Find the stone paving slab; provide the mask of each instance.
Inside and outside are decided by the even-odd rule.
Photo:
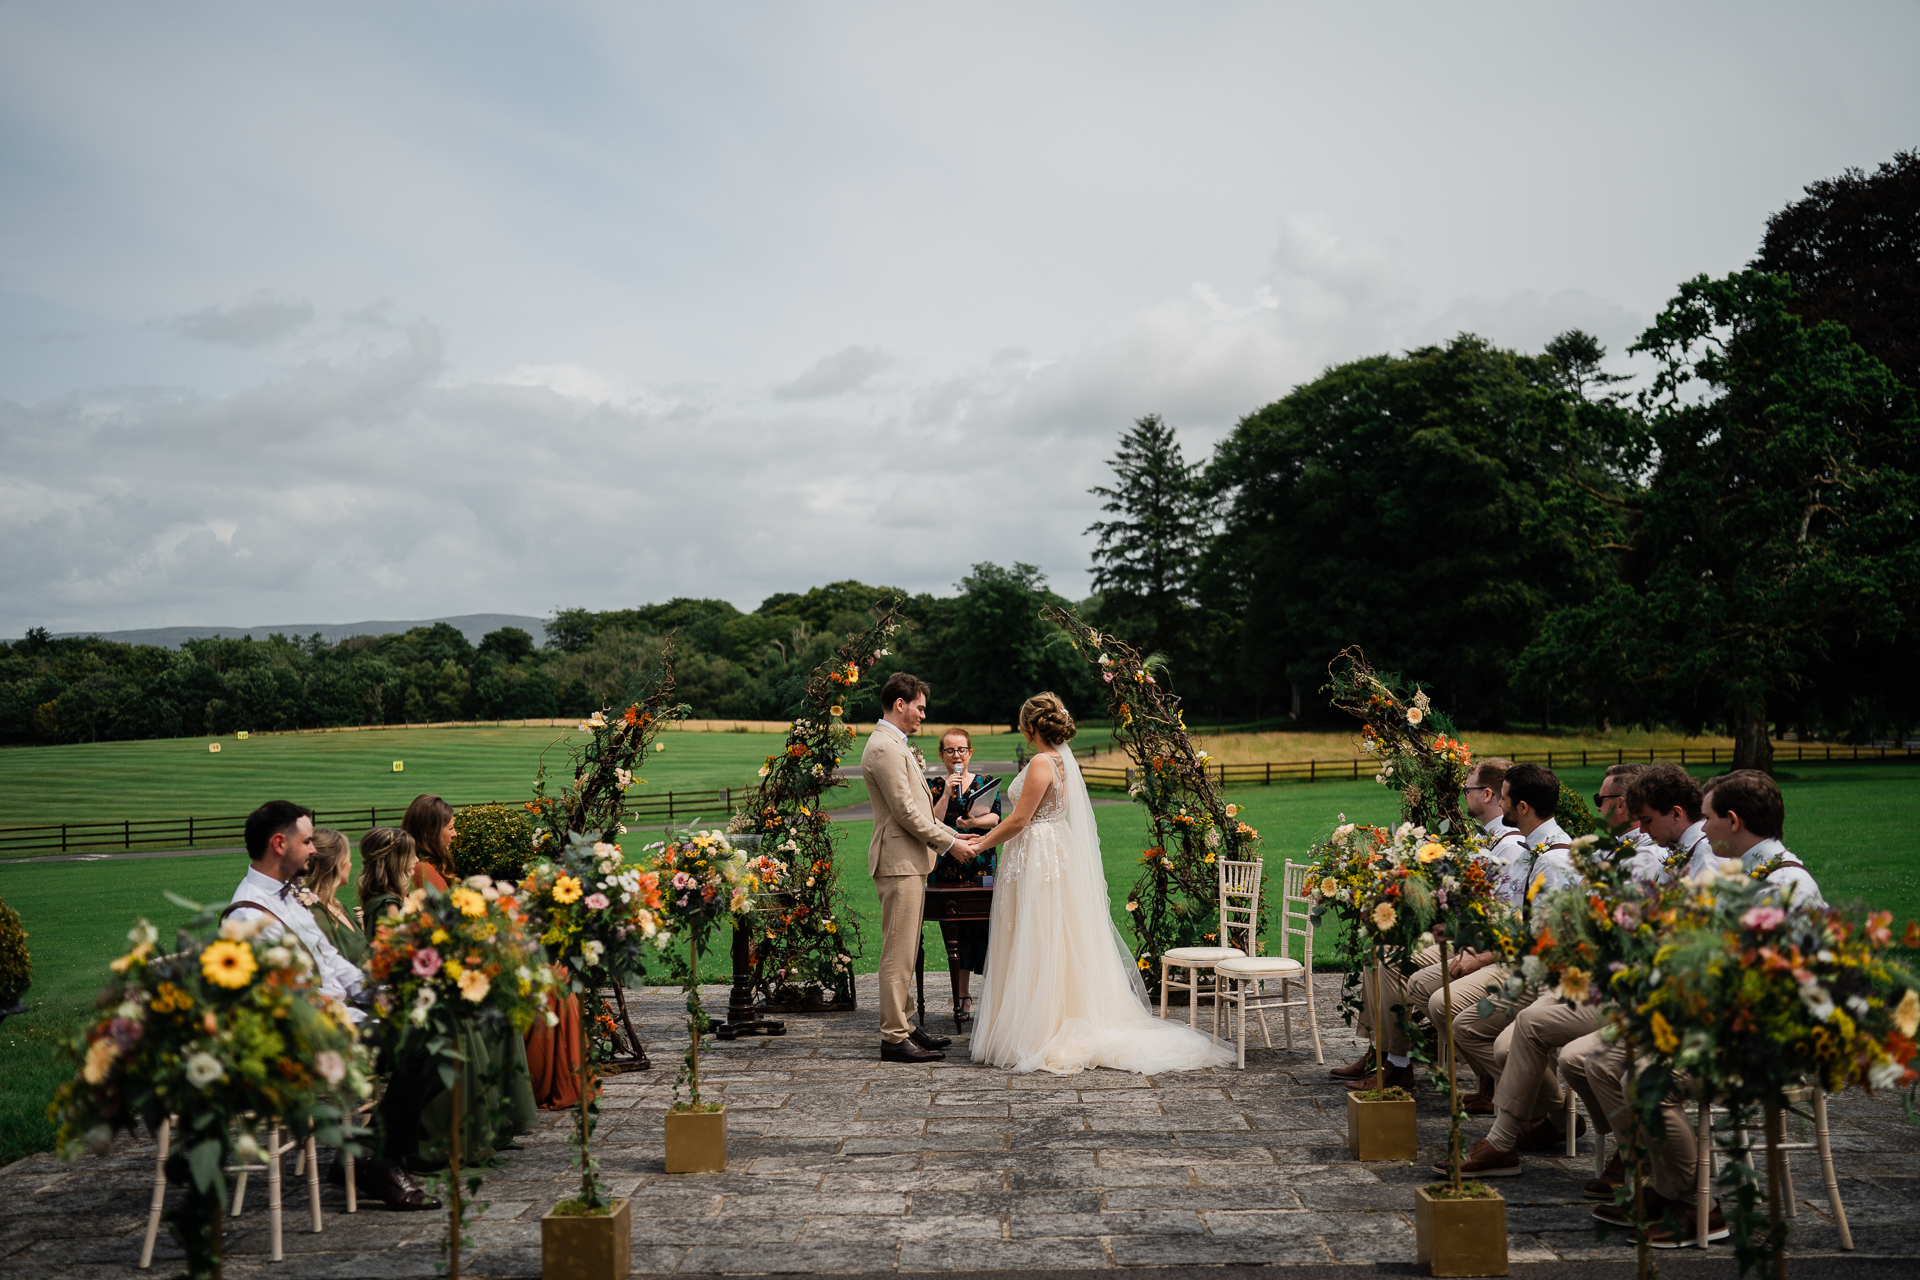
[[[789,1019],[786,1036],[718,1044],[703,1054],[703,1089],[730,1104],[730,1168],[716,1175],[666,1175],[661,1124],[684,1040],[680,996],[655,988],[629,999],[658,1067],[608,1080],[597,1148],[609,1186],[634,1202],[633,1267],[639,1275],[990,1273],[1030,1278],[1083,1269],[1294,1267],[1298,1276],[1413,1274],[1413,1189],[1433,1178],[1423,1162],[1361,1164],[1346,1157],[1344,1099],[1300,1031],[1293,1051],[1251,1046],[1246,1067],[1145,1078],[1102,1070],[1071,1077],[1021,1076],[968,1062],[962,1036],[939,1065],[879,1064],[875,981],[862,978],[858,1013]],[[1835,1152],[1856,1250],[1842,1255],[1812,1152],[1795,1153],[1794,1275],[1920,1275],[1920,1128],[1906,1121],[1897,1099],[1850,1092],[1830,1100]],[[152,1185],[153,1147],[123,1138],[111,1155],[67,1169],[42,1154],[0,1170],[0,1280],[134,1275]],[[309,1232],[304,1180],[285,1176],[284,1262],[268,1262],[264,1177],[251,1181],[244,1216],[228,1220],[229,1276],[236,1280],[434,1276],[443,1217],[388,1212],[372,1202],[348,1217],[341,1190],[323,1187],[324,1232]],[[1594,1161],[1589,1138],[1576,1158],[1528,1156],[1526,1176],[1503,1181],[1515,1274],[1552,1267],[1555,1278],[1631,1274],[1632,1246],[1621,1233],[1598,1238],[1581,1190]],[[537,1276],[540,1213],[569,1192],[567,1114],[551,1114],[490,1172],[466,1270],[477,1276]],[[1334,1015],[1337,975],[1316,986],[1327,1065],[1352,1058],[1360,1046]],[[1732,1276],[1730,1249],[1661,1254],[1671,1275]],[[1445,1112],[1433,1090],[1421,1088],[1418,1126],[1430,1159],[1444,1147]],[[170,1275],[181,1255],[162,1234],[152,1275]],[[724,1008],[724,990],[704,991],[710,1009]]]

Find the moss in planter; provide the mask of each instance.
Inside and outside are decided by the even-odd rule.
[[[1436,1200],[1459,1201],[1498,1198],[1497,1193],[1484,1184],[1469,1181],[1463,1183],[1457,1193],[1449,1182],[1438,1182],[1430,1184],[1423,1188],[1429,1197]]]
[[[1413,1101],[1413,1096],[1408,1090],[1398,1087],[1390,1087],[1384,1090],[1372,1089],[1355,1092],[1354,1096],[1361,1102],[1388,1102]]]
[[[589,1209],[579,1199],[569,1199],[556,1203],[551,1211],[554,1216],[569,1217],[610,1216],[615,1210],[611,1204],[606,1204],[596,1208]]]
[[[707,1113],[717,1112],[724,1109],[725,1104],[717,1102],[696,1104],[689,1102],[683,1102],[671,1106],[668,1110],[668,1114]]]

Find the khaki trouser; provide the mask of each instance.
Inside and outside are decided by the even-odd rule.
[[[1409,1016],[1419,1016],[1425,1006],[1410,999],[1410,977],[1418,977],[1419,973],[1406,976],[1391,966],[1376,966],[1364,971],[1362,977],[1362,1009],[1359,1022],[1371,1038],[1376,1023],[1375,1006],[1376,988],[1382,992],[1389,1014],[1380,1026],[1380,1043],[1385,1053],[1404,1055],[1410,1050],[1409,1037],[1394,1006],[1405,1005]],[[1429,947],[1416,954],[1414,961],[1423,971],[1437,962],[1438,947]]]
[[[1500,966],[1488,966],[1444,984],[1437,965],[1416,975],[1409,987],[1416,993],[1430,986],[1431,992],[1425,1000],[1431,1023],[1440,1030],[1439,1061],[1444,1061],[1446,1039],[1452,1032],[1447,1013],[1448,985],[1450,985],[1453,1017],[1456,1021],[1462,1013],[1475,1007],[1491,988],[1505,981],[1506,970]],[[1473,1065],[1463,1052],[1458,1052],[1457,1070]],[[1481,1074],[1482,1087],[1488,1090],[1492,1088],[1492,1074]]]
[[[874,876],[881,911],[882,951],[878,971],[882,1038],[891,1045],[903,1041],[913,1030],[911,1018],[917,1012],[913,992],[913,981],[922,923],[926,878],[921,875]]]
[[[1494,1081],[1496,1088],[1496,1106],[1521,1120],[1531,1120],[1550,1113],[1564,1104],[1564,1094],[1550,1071],[1533,1083],[1533,1095],[1519,1108],[1510,1108],[1500,1105],[1498,1090],[1503,1062],[1501,1038],[1514,1024],[1520,1010],[1533,1003],[1539,994],[1536,987],[1529,983],[1516,1000],[1510,1001],[1503,995],[1492,995],[1492,1006],[1486,1018],[1480,1015],[1477,1003],[1470,1004],[1456,1013],[1452,1029],[1458,1053],[1469,1061],[1482,1079]],[[1499,977],[1489,980],[1489,988],[1504,984],[1510,972],[1503,966],[1494,966]]]
[[[1672,1092],[1663,1101],[1658,1112],[1659,1130],[1644,1135],[1654,1190],[1664,1198],[1691,1206],[1695,1193],[1699,1157],[1695,1131],[1678,1092]],[[1585,1066],[1588,1082],[1616,1133],[1624,1132],[1628,1125],[1626,1055],[1621,1045],[1604,1045],[1586,1057]],[[1688,1078],[1677,1072],[1672,1079],[1681,1090],[1687,1088]]]
[[[1565,1098],[1554,1072],[1555,1054],[1564,1046],[1598,1031],[1600,1016],[1598,1005],[1566,1005],[1552,992],[1543,992],[1530,1004],[1520,1009],[1511,1026],[1499,1036],[1495,1056],[1501,1073],[1494,1097],[1496,1107],[1522,1119],[1532,1119],[1565,1106]]]
[[[1606,1113],[1591,1085],[1588,1063],[1588,1059],[1606,1047],[1597,1030],[1573,1041],[1562,1047],[1559,1054],[1559,1071],[1564,1082],[1581,1100],[1593,1122],[1598,1141],[1613,1131]]]

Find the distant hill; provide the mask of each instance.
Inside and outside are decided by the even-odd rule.
[[[485,634],[507,626],[518,627],[530,633],[538,644],[543,641],[546,619],[532,616],[485,613],[419,620],[367,621],[344,624],[301,623],[245,627],[185,626],[113,631],[87,631],[56,633],[56,638],[96,636],[104,640],[176,648],[189,639],[213,637],[251,637],[262,640],[274,633],[303,638],[318,632],[329,644],[351,636],[395,634],[441,622],[451,624],[477,645]]]

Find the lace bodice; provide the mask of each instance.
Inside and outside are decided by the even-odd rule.
[[[1066,807],[1061,789],[1058,783],[1059,767],[1058,762],[1050,760],[1055,772],[1055,780],[1049,784],[1049,790],[1031,819],[1032,823],[1064,821],[1066,817]],[[1007,795],[1016,808],[1032,767],[1031,762],[1009,786]]]

